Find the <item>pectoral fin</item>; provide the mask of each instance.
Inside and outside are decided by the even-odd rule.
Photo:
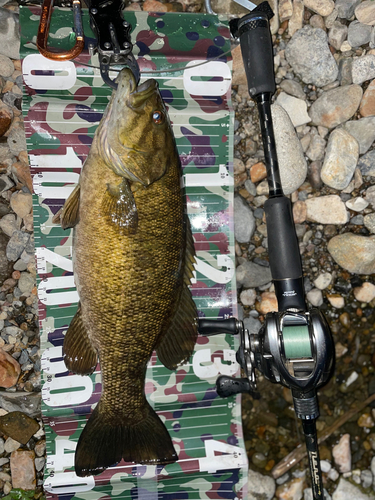
[[[92,345],[85,327],[82,320],[81,309],[80,304],[77,311],[77,312],[71,322],[64,339],[63,349],[64,361],[67,369],[77,374],[83,375],[92,374],[97,364],[98,356],[96,349]]]
[[[125,178],[118,186],[110,184],[107,185],[107,190],[102,203],[102,212],[121,233],[128,235],[135,234],[138,226],[138,214],[133,194],[128,181]]]
[[[72,228],[79,222],[79,216],[80,194],[80,185],[78,184],[67,199],[64,205],[55,215],[51,221],[55,224],[60,224],[63,229]]]

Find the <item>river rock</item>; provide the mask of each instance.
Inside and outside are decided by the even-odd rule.
[[[9,412],[15,411],[19,411],[26,414],[32,418],[36,417],[40,417],[41,411],[41,399],[40,394],[33,392],[16,392],[14,393],[0,392],[0,407]]]
[[[325,289],[331,284],[332,280],[333,277],[331,273],[325,272],[326,273],[321,273],[314,282],[315,287],[321,290],[323,290]]]
[[[31,490],[35,489],[36,485],[36,474],[34,461],[35,459],[35,455],[34,451],[28,451],[20,450],[12,453],[10,460],[10,464],[12,476],[12,483],[14,488],[18,488],[24,490]]]
[[[364,117],[370,116],[374,116],[375,114],[375,80],[373,80],[369,85],[364,94],[361,102],[359,110],[361,115]]]
[[[325,196],[321,196],[313,198],[310,198],[305,201],[306,205],[306,219],[315,222],[322,224],[346,224],[348,220],[349,216],[344,203],[338,195],[329,195]]]
[[[323,303],[323,296],[322,291],[316,288],[311,289],[306,295],[307,300],[315,307],[320,307]]]
[[[361,197],[356,197],[349,200],[345,203],[347,207],[351,210],[358,212],[362,212],[369,205],[368,201]]]
[[[246,261],[238,266],[236,270],[237,284],[246,288],[255,288],[264,285],[268,283],[272,280],[270,268],[268,267],[262,266],[250,261]]]
[[[279,15],[279,19],[281,23],[291,18],[291,17],[293,13],[293,5],[292,0],[279,0],[279,6],[278,11]]]
[[[340,235],[334,236],[329,242],[327,247],[329,252],[338,265],[352,273],[357,274],[371,274],[375,273],[375,237],[371,236],[368,237],[348,232]]]
[[[366,81],[375,78],[375,55],[371,54],[368,54],[361,57],[354,59],[352,65],[352,80],[354,84],[361,84]]]
[[[20,54],[19,53],[20,40],[19,27],[19,18],[18,14],[0,6],[0,25],[2,28],[0,31],[0,54],[2,54],[13,59],[19,59]]]
[[[348,31],[348,30],[347,26],[336,20],[333,24],[332,28],[329,30],[328,37],[329,42],[336,50],[340,50],[342,44],[346,39]]]
[[[364,493],[358,488],[350,482],[342,477],[341,477],[337,488],[333,494],[332,500],[375,500],[375,495],[372,493]]]
[[[362,23],[369,25],[375,25],[375,5],[373,1],[371,0],[366,0],[362,2],[355,8],[355,15],[358,20]]]
[[[248,500],[258,500],[262,497],[262,500],[271,500],[274,496],[276,488],[275,481],[272,477],[263,475],[257,472],[250,469],[248,473]]]
[[[245,202],[241,196],[234,196],[234,232],[236,241],[240,243],[248,243],[253,235],[255,228],[255,219],[252,211],[248,204]]]
[[[335,5],[335,9],[337,10],[338,16],[339,18],[348,19],[348,20],[352,18],[354,14],[355,9],[360,2],[362,0],[336,0]]]
[[[243,290],[240,295],[240,299],[241,303],[245,306],[251,306],[255,304],[256,296],[256,291],[253,289],[245,289],[247,290]]]
[[[21,412],[16,411],[5,414],[7,415],[0,416],[0,431],[4,434],[11,437],[18,442],[23,444],[27,444],[30,439],[39,429],[39,424],[33,419]]]
[[[17,441],[11,437],[8,437],[5,443],[4,448],[4,449],[6,453],[11,453],[18,449],[20,446],[20,442]]]
[[[35,282],[35,278],[28,272],[22,272],[18,282],[18,287],[23,294],[31,294],[32,289],[33,289],[36,284]]]
[[[327,35],[323,30],[314,28],[310,25],[306,25],[295,33],[288,44],[285,50],[285,55],[289,63],[293,68],[294,72],[306,83],[311,83],[321,87],[326,85],[336,80],[338,73],[338,68],[336,62],[329,49]]]
[[[330,135],[327,146],[326,154],[321,173],[322,181],[327,185],[335,189],[341,190],[346,188],[350,182],[356,168],[359,156],[359,147],[356,139],[344,129],[335,129]]]
[[[347,40],[350,45],[355,48],[369,43],[371,38],[372,27],[368,25],[362,23],[358,21],[354,21],[350,23],[348,29]]]
[[[30,235],[22,231],[16,230],[12,235],[7,245],[6,254],[9,261],[15,261],[21,256],[30,240]]]
[[[362,175],[367,176],[375,176],[375,150],[371,150],[364,155],[359,159],[358,166]]]
[[[297,127],[306,124],[310,122],[310,118],[307,112],[307,106],[306,101],[292,96],[285,93],[286,92],[281,92],[277,98],[276,103],[285,109],[289,116],[294,126]]]
[[[315,161],[322,160],[324,156],[326,144],[326,141],[319,135],[313,135],[308,148],[306,152],[306,154],[311,161]]]
[[[13,193],[13,194],[10,200],[10,205],[13,210],[19,217],[23,218],[31,212],[32,206],[32,195],[28,193],[25,193],[21,191],[17,191]]]
[[[0,55],[0,76],[2,76],[6,78],[9,78],[13,73],[15,69],[13,63],[10,58],[5,55]]]
[[[304,156],[302,147],[296,133],[292,123],[286,111],[281,106],[274,104],[271,108],[274,127],[276,146],[280,171],[281,181],[283,188],[284,194],[290,194],[298,189],[302,185],[306,178],[307,172],[307,164]]]
[[[350,438],[350,434],[344,434],[340,439],[338,444],[333,447],[332,454],[336,465],[340,473],[350,472],[351,468],[351,461]]]
[[[303,24],[304,14],[304,4],[302,0],[293,0],[293,13],[288,23],[288,30],[289,36],[293,36],[298,30],[302,28]]]
[[[360,154],[365,154],[373,143],[375,139],[375,116],[370,116],[356,120],[348,121],[343,127],[358,141]]]
[[[353,292],[356,299],[361,302],[368,303],[372,301],[375,297],[375,285],[369,282],[365,282],[359,287],[354,288]]]
[[[372,213],[365,216],[364,217],[364,223],[365,227],[369,230],[370,233],[375,234],[375,213]]]
[[[325,92],[311,105],[309,112],[313,125],[320,125],[330,129],[334,128],[338,125],[347,121],[354,115],[358,108],[363,94],[362,89],[359,85],[347,85],[349,86],[339,87]]]
[[[335,6],[335,3],[331,0],[304,0],[304,4],[307,8],[323,17],[325,17],[331,14]]]
[[[297,477],[287,482],[282,485],[277,487],[276,494],[277,499],[282,500],[298,500],[302,498],[303,491],[305,478],[303,477]]]
[[[7,236],[11,237],[15,231],[19,229],[19,225],[17,224],[16,217],[14,214],[5,214],[0,220],[0,227],[1,229]]]
[[[295,80],[285,79],[280,83],[280,88],[290,95],[300,99],[306,99],[306,96],[300,83]]]
[[[0,349],[0,387],[7,388],[13,387],[17,383],[19,376],[21,372],[21,368],[18,362],[11,356],[6,352]]]

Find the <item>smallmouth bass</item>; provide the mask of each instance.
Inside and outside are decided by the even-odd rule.
[[[94,372],[99,357],[102,376],[102,395],[80,436],[75,455],[75,469],[78,476],[97,474],[122,460],[146,464],[169,464],[178,459],[167,429],[146,400],[144,389],[146,366],[155,348],[161,363],[172,370],[191,357],[197,336],[197,312],[189,288],[195,261],[193,240],[180,185],[181,167],[169,119],[155,80],[151,79],[138,86],[130,70],[125,68],[119,75],[117,91],[113,92],[110,102],[95,134],[91,148],[82,170],[79,183],[53,221],[65,228],[73,227],[73,265],[76,284],[80,299],[79,307],[66,333],[63,348],[65,364],[70,371],[84,375]]]

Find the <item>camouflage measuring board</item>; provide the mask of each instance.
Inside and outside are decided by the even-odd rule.
[[[52,217],[63,204],[77,182],[82,165],[88,154],[95,130],[107,105],[111,90],[100,78],[97,56],[91,57],[86,50],[73,62],[56,62],[48,60],[37,53],[35,43],[40,14],[40,7],[21,7],[21,49],[25,87],[23,103],[28,150],[34,188],[34,216],[41,334],[43,419],[45,423],[48,455],[45,473],[45,489],[49,498],[98,500],[106,498],[131,499],[243,499],[246,495],[247,460],[242,437],[240,398],[220,399],[214,389],[218,374],[235,375],[238,371],[235,355],[237,340],[229,335],[199,338],[192,359],[176,371],[167,371],[154,354],[148,367],[145,391],[148,399],[167,427],[179,456],[178,462],[167,466],[140,466],[123,462],[95,477],[79,478],[74,473],[74,452],[79,435],[93,407],[99,400],[101,389],[100,367],[90,376],[83,377],[68,372],[62,358],[62,346],[65,332],[77,308],[78,298],[72,270],[72,234],[52,224]],[[183,169],[183,181],[197,254],[196,274],[192,284],[192,292],[201,317],[222,318],[236,315],[236,298],[233,227],[233,114],[230,102],[231,70],[229,32],[226,19],[211,15],[125,12],[124,17],[133,27],[132,39],[144,79],[152,76],[157,79],[172,122]],[[55,8],[50,31],[50,44],[65,50],[72,44],[72,16],[69,10]],[[83,19],[87,43],[93,40],[86,10]],[[171,68],[183,69],[168,73]],[[204,60],[207,64],[194,66]]]

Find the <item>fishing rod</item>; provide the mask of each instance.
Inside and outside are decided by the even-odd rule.
[[[240,334],[240,346],[235,357],[247,377],[238,379],[220,375],[216,384],[218,395],[225,398],[245,391],[253,395],[256,390],[256,368],[269,380],[291,389],[296,416],[301,419],[306,443],[314,500],[324,500],[323,487],[316,428],[316,420],[319,415],[317,389],[328,381],[332,373],[334,361],[334,345],[329,326],[321,311],[316,308],[307,309],[304,294],[302,263],[293,219],[290,199],[284,195],[281,182],[271,112],[271,99],[276,90],[274,72],[272,39],[269,24],[273,14],[268,2],[263,2],[245,16],[230,21],[231,34],[240,41],[242,57],[247,78],[249,95],[257,102],[263,143],[269,190],[269,197],[264,206],[267,227],[269,262],[278,304],[278,312],[268,313],[259,332],[251,335],[244,327],[243,322],[233,318],[222,320],[199,319],[199,334],[212,335],[223,333]]]

